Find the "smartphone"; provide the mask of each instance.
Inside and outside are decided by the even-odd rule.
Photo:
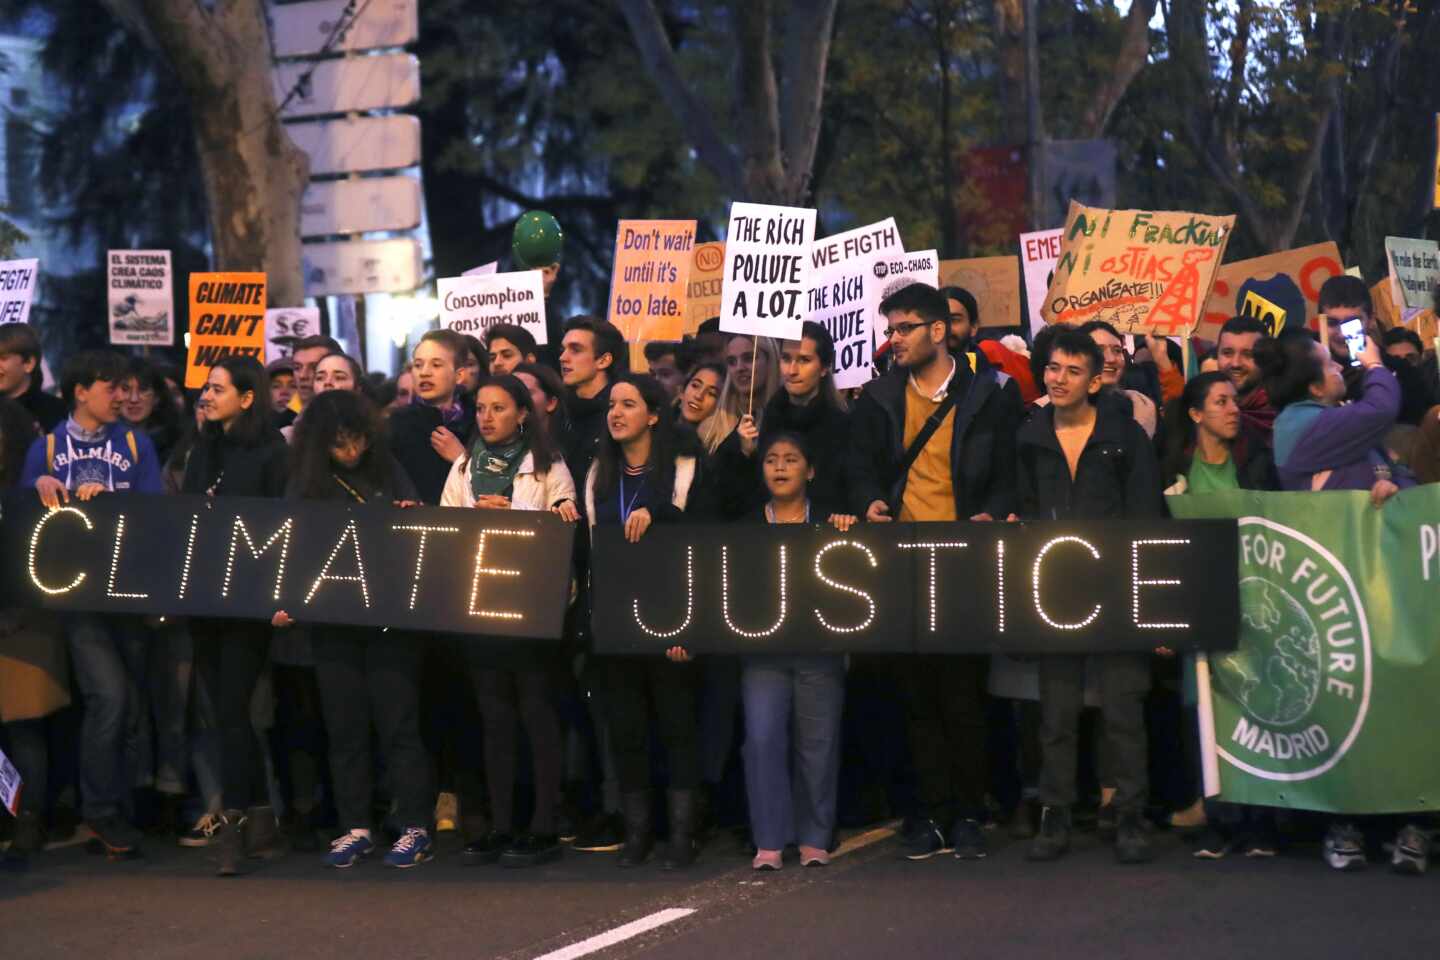
[[[1356,317],[1345,321],[1340,326],[1340,331],[1347,345],[1352,366],[1360,364],[1360,357],[1366,346],[1366,336],[1363,318]]]

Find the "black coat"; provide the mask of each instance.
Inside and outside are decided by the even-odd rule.
[[[979,369],[972,372],[964,356],[956,357],[956,372],[949,389],[958,395],[954,410],[950,459],[957,517],[962,521],[984,512],[999,520],[1015,510],[1015,435],[1023,410],[1017,384],[1007,375],[992,367],[982,353],[975,354]],[[864,517],[870,504],[881,499],[897,512],[909,474],[900,470],[905,454],[904,435],[906,394],[910,372],[900,367],[869,383],[854,407],[847,444],[850,458],[848,502],[856,515]]]
[[[186,494],[205,494],[214,486],[216,495],[278,498],[283,496],[287,487],[289,450],[283,436],[268,424],[254,443],[239,443],[224,433],[217,434],[207,429],[196,443],[187,461],[180,491]]]
[[[1079,459],[1074,479],[1054,429],[1054,406],[1038,407],[1017,435],[1017,469],[1020,505],[1019,516],[1027,520],[1120,517],[1158,517],[1164,515],[1161,477],[1153,446],[1142,428],[1116,404],[1097,404],[1096,422]]]
[[[561,447],[562,455],[578,488],[582,486],[597,453],[600,441],[607,433],[606,417],[608,413],[610,386],[607,382],[607,386],[591,399],[580,398],[574,391],[568,391],[564,401],[566,413],[566,425]]]
[[[65,401],[33,387],[16,399],[31,415],[41,427],[43,433],[51,433],[69,415]]]
[[[767,404],[760,419],[759,447],[763,448],[769,437],[781,432],[796,433],[806,441],[815,475],[809,486],[812,501],[849,505],[849,455],[850,413],[827,405],[817,399],[805,407],[794,404],[782,389]],[[750,516],[768,500],[760,457],[746,457],[741,450],[738,432],[733,431],[717,449],[708,466],[713,476],[718,506],[724,520]]]
[[[435,452],[430,442],[431,433],[440,426],[447,426],[468,450],[474,431],[474,416],[473,401],[462,397],[461,402],[465,415],[460,421],[446,425],[439,408],[418,403],[398,408],[391,412],[387,425],[389,446],[392,454],[403,466],[421,500],[428,505],[438,505],[452,464]]]

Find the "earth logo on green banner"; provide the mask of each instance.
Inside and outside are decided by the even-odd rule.
[[[1237,650],[1214,659],[1213,666],[1225,696],[1215,699],[1215,726],[1218,752],[1228,763],[1255,776],[1276,781],[1302,781],[1318,776],[1333,768],[1359,736],[1365,722],[1371,689],[1371,641],[1363,604],[1350,573],[1329,550],[1303,533],[1265,518],[1247,516],[1239,521],[1240,543],[1241,641]]]

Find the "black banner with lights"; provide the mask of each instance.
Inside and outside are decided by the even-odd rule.
[[[618,527],[598,528],[593,559],[593,632],[598,653],[653,653],[673,646],[710,653],[1074,653],[1235,648],[1239,629],[1237,524],[1232,520],[1177,521],[1158,519],[1017,524],[951,523],[859,524],[844,534],[824,525],[655,525],[635,544],[625,543]]]
[[[285,610],[294,620],[514,638],[559,639],[570,593],[573,526],[546,512],[389,506],[341,502],[107,494],[50,511],[29,490],[7,498],[0,536],[0,581],[11,605],[62,610],[269,620],[276,610]]]

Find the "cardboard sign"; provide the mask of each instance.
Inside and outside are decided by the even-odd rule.
[[[610,322],[623,332],[626,341],[679,340],[684,332],[687,309],[689,270],[694,248],[696,220],[620,220],[617,227],[608,316]]]
[[[922,283],[939,288],[939,264],[937,252],[930,250],[904,254],[896,257],[876,259],[865,275],[864,307],[867,316],[872,317],[876,349],[886,342],[885,329],[888,325],[879,312],[880,304],[891,294],[913,283]]]
[[[0,324],[11,323],[26,323],[38,280],[38,259],[24,259],[0,262]]]
[[[1222,265],[1218,271],[1196,335],[1212,342],[1218,340],[1220,326],[1236,315],[1248,315],[1261,319],[1274,334],[1288,326],[1313,327],[1318,308],[1319,291],[1325,281],[1344,272],[1338,247],[1332,240],[1322,243]]]
[[[295,342],[320,333],[320,312],[318,307],[288,307],[265,310],[265,364],[292,356]]]
[[[23,786],[23,780],[18,770],[1,749],[0,752],[0,804],[13,816],[18,816],[20,799]]]
[[[1440,286],[1440,242],[1433,240],[1385,237],[1385,247],[1391,274],[1397,284],[1405,309],[1424,309],[1434,305],[1435,290]]]
[[[110,250],[107,254],[107,279],[110,343],[114,345],[170,346],[174,340],[174,304],[170,250]]]
[[[1236,522],[1126,519],[1015,524],[919,523],[861,524],[842,534],[827,525],[655,524],[638,543],[625,542],[618,524],[595,527],[593,631],[596,653],[661,655],[670,645],[710,653],[1083,653],[1128,650],[1234,648],[1239,631],[1238,539]],[[977,585],[972,589],[936,589],[936,583]]]
[[[1020,244],[1027,314],[1032,338],[1045,324],[1042,309],[1062,246],[1063,228],[1057,228],[1020,234]]]
[[[799,339],[805,314],[805,296],[809,281],[809,251],[814,238],[816,210],[737,202],[732,204],[725,252],[720,329],[725,332],[790,340]]]
[[[204,386],[211,366],[225,357],[233,355],[250,355],[261,363],[265,362],[265,343],[266,277],[264,273],[230,272],[226,273],[192,273],[189,278],[189,312],[190,334],[185,382],[186,389],[197,389]]]
[[[725,249],[724,242],[709,242],[696,245],[691,262],[687,286],[688,299],[684,335],[693,336],[704,321],[719,316],[721,312]]]
[[[115,494],[47,511],[32,491],[20,491],[8,503],[0,529],[0,583],[16,606],[72,611],[269,620],[276,610],[286,610],[296,621],[544,639],[560,638],[569,594],[569,566],[574,527],[546,511],[454,509],[337,501]]]
[[[501,323],[521,326],[530,332],[539,346],[547,343],[543,278],[540,270],[441,278],[437,285],[441,303],[440,323],[443,328],[483,338],[486,330]]]
[[[864,385],[872,376],[875,313],[865,309],[865,276],[879,259],[892,260],[903,256],[903,245],[898,228],[892,218],[815,241],[810,253],[811,276],[806,298],[806,319],[824,325],[834,341],[836,357],[834,371],[836,385],[842,389]]]
[[[1235,221],[1234,215],[1221,217],[1173,211],[1112,210],[1089,207],[1072,201],[1065,224],[1061,251],[1043,309],[1046,322],[1082,323],[1097,319],[1109,321],[1123,334],[1187,335],[1199,322]]]
[[[939,286],[957,286],[965,289],[976,298],[979,317],[970,319],[977,327],[1013,327],[1021,325],[1020,273],[1019,258],[1014,256],[994,257],[941,261],[939,265]]]

